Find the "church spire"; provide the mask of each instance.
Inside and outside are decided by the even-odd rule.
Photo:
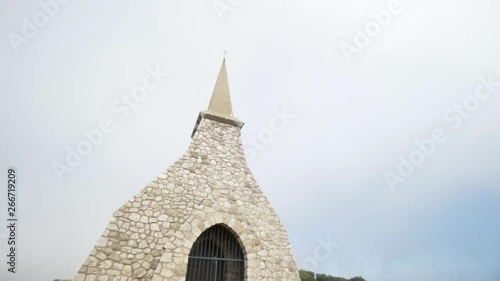
[[[212,96],[208,108],[208,110],[200,112],[200,113],[191,137],[194,135],[202,118],[208,119],[227,124],[241,128],[245,124],[233,116],[231,99],[230,96],[229,86],[226,68],[225,57],[222,63]]]
[[[224,58],[219,72],[219,73],[211,99],[209,105],[207,112],[224,117],[233,117],[232,107],[227,74],[225,60]]]

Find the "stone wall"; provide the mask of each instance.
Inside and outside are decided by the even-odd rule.
[[[185,279],[190,249],[200,234],[208,228],[216,224],[223,224],[232,230],[239,240],[245,253],[245,280],[300,280],[286,230],[259,187],[247,165],[241,141],[240,128],[202,118],[187,153],[143,189],[133,198],[113,214],[113,218],[89,255],[74,280],[79,281],[115,281],[150,280],[155,281],[172,280],[179,281]]]

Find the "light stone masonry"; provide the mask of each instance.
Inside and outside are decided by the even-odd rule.
[[[178,160],[114,213],[113,217],[73,280],[80,281],[184,281],[186,277],[189,253],[196,239],[206,230],[212,226],[222,224],[234,234],[243,249],[245,262],[245,280],[250,281],[286,280],[291,281],[299,281],[300,279],[286,230],[257,183],[247,165],[240,135],[240,127],[213,120],[204,117],[199,119],[188,151]]]

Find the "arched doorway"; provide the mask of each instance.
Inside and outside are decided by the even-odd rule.
[[[186,281],[244,281],[244,254],[239,242],[233,234],[225,227],[221,225],[216,225],[209,228],[204,232],[200,236],[195,242],[190,252],[189,257]]]

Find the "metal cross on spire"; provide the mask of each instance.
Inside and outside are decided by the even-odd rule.
[[[224,54],[224,60],[226,56],[227,53],[228,55],[228,53],[226,50],[222,50],[222,51]]]

